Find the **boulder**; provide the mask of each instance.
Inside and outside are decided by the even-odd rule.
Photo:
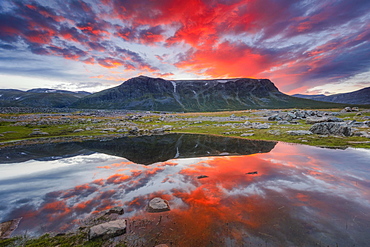
[[[116,128],[107,128],[103,129],[103,131],[113,132],[116,131]]]
[[[268,117],[269,122],[270,121],[279,121],[283,119],[277,114],[274,115]]]
[[[290,135],[296,135],[294,136],[299,135],[310,135],[314,134],[310,131],[302,130],[294,130],[290,131],[286,131],[286,133],[288,133]]]
[[[244,133],[240,135],[242,136],[240,137],[245,137],[252,136],[255,134],[253,133]]]
[[[277,124],[280,125],[287,125],[291,123],[289,122],[284,120],[282,121],[278,121]]]
[[[306,119],[306,124],[312,124],[324,122],[329,122],[328,119],[328,117],[310,117]]]
[[[102,237],[100,238],[106,239],[124,234],[125,232],[126,234],[126,220],[124,219],[119,219],[117,220],[107,222],[91,227],[89,231],[89,240]]]
[[[266,129],[271,128],[269,127],[271,126],[266,123],[261,123],[256,122],[252,123],[252,128],[259,129]]]
[[[117,207],[119,206],[115,207],[109,209],[105,211],[105,215],[117,214],[121,215],[124,214],[124,209],[121,207]]]
[[[330,122],[324,122],[322,123],[317,123],[312,126],[311,125],[310,131],[315,134],[326,135],[332,135],[347,136],[351,136],[352,134],[352,128],[349,126],[345,124]]]
[[[33,132],[29,134],[29,136],[40,135],[49,135],[49,133],[47,132],[37,131],[33,131]]]
[[[343,112],[351,112],[352,110],[352,108],[350,107],[346,107],[342,110],[340,111]]]
[[[149,201],[149,203],[147,209],[148,212],[152,212],[152,213],[156,212],[160,212],[169,211],[170,209],[169,205],[167,201],[161,198],[157,197],[156,197]]]

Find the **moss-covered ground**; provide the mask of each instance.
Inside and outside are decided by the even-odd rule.
[[[108,135],[112,136],[117,135],[128,134],[130,129],[136,127],[142,130],[150,130],[170,125],[171,127],[171,132],[186,133],[209,134],[252,139],[281,141],[293,143],[301,143],[316,146],[341,147],[355,147],[370,148],[370,139],[365,137],[353,136],[349,137],[339,136],[330,136],[324,137],[317,135],[295,136],[286,133],[290,130],[309,130],[312,124],[306,124],[305,120],[299,120],[298,124],[278,125],[276,121],[267,121],[260,110],[249,110],[247,111],[220,112],[165,114],[133,113],[127,115],[111,116],[84,116],[79,113],[75,115],[68,116],[68,122],[62,115],[42,114],[0,114],[0,140],[2,146],[17,143],[16,141],[30,141],[41,142],[47,138],[74,139],[99,138]],[[340,113],[339,117],[345,120],[352,120],[363,121],[364,117],[370,116],[370,111],[363,111],[359,117],[356,112]],[[257,122],[263,123],[267,122],[271,125],[269,129],[252,129],[248,126],[224,126],[228,123],[235,124],[242,124],[247,120],[252,123]],[[38,130],[47,134],[37,135],[31,135],[34,130]],[[242,133],[253,133],[253,136],[241,137]],[[362,128],[357,131],[362,131],[369,132],[370,128]],[[338,112],[338,109],[325,109],[321,111],[333,111]],[[141,115],[136,119],[128,119],[134,115]],[[235,115],[235,119],[229,117]]]

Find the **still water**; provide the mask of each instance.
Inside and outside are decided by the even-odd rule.
[[[344,150],[319,148],[310,146],[199,135],[172,134],[162,136],[142,137],[78,143],[50,144],[1,150],[0,179],[0,222],[16,218],[23,217],[14,235],[26,233],[36,235],[51,231],[62,232],[74,229],[85,217],[116,206],[122,206],[125,211],[123,218],[142,223],[139,227],[131,224],[130,233],[136,236],[135,245],[149,246],[155,244],[150,242],[153,237],[171,246],[369,246],[370,240],[370,150],[349,148]],[[145,208],[149,200],[157,195],[169,201],[171,211],[157,214],[147,213]],[[209,177],[198,179],[202,174]]]

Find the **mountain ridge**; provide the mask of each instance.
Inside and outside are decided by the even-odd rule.
[[[196,80],[167,80],[160,78],[154,78],[143,76],[139,76],[130,79],[115,87],[98,92],[85,97],[73,103],[71,107],[80,108],[103,109],[115,109],[165,111],[182,112],[216,111],[239,110],[263,108],[323,107],[340,107],[339,105],[333,104],[324,104],[309,100],[292,97],[281,92],[278,89],[269,79],[256,79],[244,78],[222,79]]]
[[[326,102],[338,103],[351,104],[370,104],[370,87],[366,87],[352,92],[344,93],[329,95],[330,96],[322,95],[313,95],[295,94],[291,96],[295,97],[309,99]]]
[[[7,107],[11,106],[22,107],[49,107],[62,108],[69,107],[73,103],[82,97],[91,94],[84,91],[73,92],[75,91],[60,90],[43,88],[37,88],[25,91],[14,89],[0,89],[0,107]]]

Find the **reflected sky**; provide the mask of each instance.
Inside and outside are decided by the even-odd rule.
[[[18,217],[24,217],[15,233],[20,234],[26,231],[33,234],[40,234],[47,231],[66,231],[78,225],[79,221],[90,215],[115,206],[123,206],[125,210],[123,217],[138,220],[160,216],[145,212],[145,207],[151,198],[158,196],[168,200],[172,210],[163,214],[169,220],[163,220],[160,230],[177,246],[246,246],[250,245],[277,246],[365,246],[370,240],[370,170],[369,162],[370,150],[349,148],[345,150],[326,149],[295,144],[277,143],[271,152],[239,156],[189,158],[185,159],[175,159],[146,166],[140,165],[123,158],[97,153],[50,161],[37,161],[33,160],[21,163],[0,165],[0,192],[2,200],[0,207],[1,222]],[[199,175],[207,175],[207,178],[197,179]]]

